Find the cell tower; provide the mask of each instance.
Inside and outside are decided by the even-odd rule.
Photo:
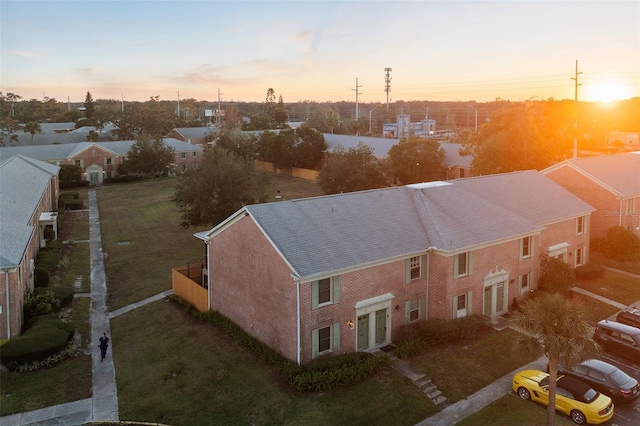
[[[387,112],[389,109],[389,102],[390,84],[391,80],[390,73],[392,70],[392,68],[388,67],[384,69],[385,71],[385,91],[387,95]]]

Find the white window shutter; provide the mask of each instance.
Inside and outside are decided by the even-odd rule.
[[[339,303],[340,299],[340,276],[336,276],[334,277],[333,278],[333,302],[334,304]]]
[[[420,319],[425,320],[427,319],[427,296],[425,296],[419,298],[420,312]]]
[[[458,278],[459,264],[459,255],[454,255],[454,271],[453,276],[454,274],[454,279],[457,278]]]
[[[405,324],[408,324],[410,321],[410,311],[411,301],[409,300],[408,299],[405,303]]]
[[[457,296],[454,296],[452,299],[453,305],[452,303],[453,313],[453,319],[456,319],[457,317]]]
[[[405,283],[407,284],[411,282],[411,278],[410,263],[411,260],[410,259],[406,259],[405,262]]]
[[[471,316],[473,313],[473,299],[472,301],[473,296],[473,292],[471,291],[470,290],[467,294],[467,310],[467,316]]]
[[[337,322],[333,324],[333,351],[339,351],[340,349],[340,324],[341,323]]]
[[[469,276],[470,275],[473,273],[473,252],[468,252],[468,272],[467,270]]]

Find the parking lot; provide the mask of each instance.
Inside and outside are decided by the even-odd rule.
[[[625,404],[616,404],[615,406],[613,418],[605,424],[611,425],[628,426],[635,426],[640,424],[640,397],[634,400],[633,402]],[[599,358],[619,368],[628,374],[640,381],[640,365],[631,362],[625,359],[606,353],[598,357]]]

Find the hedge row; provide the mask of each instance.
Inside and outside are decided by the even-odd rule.
[[[74,298],[74,290],[70,288],[66,287],[39,287],[34,289],[34,295],[43,294],[47,292],[53,292],[54,297],[60,302],[60,308],[64,308],[70,306]]]
[[[249,334],[228,318],[216,311],[196,312],[185,302],[177,296],[172,296],[172,300],[186,307],[199,319],[213,324],[221,329],[231,338],[252,352],[264,361],[276,367],[281,376],[293,387],[299,391],[324,391],[363,380],[370,375],[388,365],[389,359],[385,356],[374,356],[364,353],[347,354],[333,357],[320,358],[304,366],[300,366],[296,363],[286,358],[276,351]]]
[[[24,333],[20,336],[9,340],[5,345],[0,348],[0,358],[5,366],[11,369],[17,369],[22,365],[29,364],[43,360],[60,352],[65,348],[73,336],[75,328],[73,324],[69,323],[63,323],[57,315],[53,314],[49,314],[36,317],[30,320]]]
[[[604,273],[604,267],[601,265],[590,263],[584,265],[578,266],[575,270],[576,280],[589,280],[603,277]]]
[[[408,325],[403,327],[399,334],[400,336],[396,345],[397,349],[396,352],[398,357],[405,358],[422,353],[429,348],[442,344],[466,340],[477,335],[479,332],[490,329],[490,325],[483,316],[473,315],[452,320],[434,319],[421,322],[414,325]]]
[[[37,255],[35,265],[36,263],[37,268],[48,270],[51,275],[55,272],[58,267],[61,257],[61,241],[57,240],[46,245],[46,247],[39,250]]]

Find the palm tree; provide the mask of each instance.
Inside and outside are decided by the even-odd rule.
[[[24,125],[23,127],[24,131],[30,133],[31,135],[31,143],[33,146],[33,140],[35,133],[42,133],[41,125],[37,122],[33,121],[34,122],[29,122]]]
[[[555,419],[555,407],[556,383],[559,363],[570,365],[583,361],[600,350],[599,345],[592,339],[593,333],[591,327],[585,318],[586,313],[582,304],[576,300],[566,299],[563,295],[540,292],[540,294],[533,296],[521,305],[521,309],[514,314],[512,322],[515,328],[524,332],[513,349],[522,353],[530,353],[541,348],[549,360],[549,402],[547,408],[547,426],[553,426]]]

